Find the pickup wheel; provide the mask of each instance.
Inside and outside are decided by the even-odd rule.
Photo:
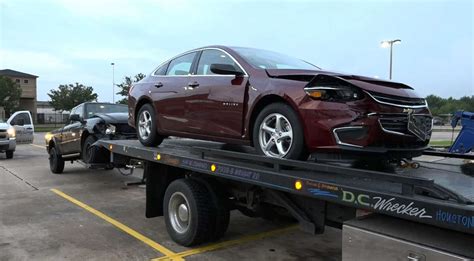
[[[6,151],[6,158],[9,159],[13,158],[14,154],[14,151]]]
[[[165,222],[168,233],[173,240],[179,244],[185,246],[190,246],[206,242],[212,239],[215,229],[215,213],[213,204],[208,204],[213,201],[212,196],[206,186],[196,181],[185,179],[179,179],[172,182],[166,190],[164,198],[164,214]]]
[[[308,156],[305,146],[303,128],[296,113],[289,105],[282,103],[273,103],[268,105],[261,111],[256,119],[253,129],[253,145],[259,154],[271,157],[298,160],[306,160]]]
[[[141,143],[146,146],[151,147],[157,146],[161,144],[164,138],[164,137],[158,134],[157,127],[156,117],[154,109],[150,104],[144,104],[140,109],[137,115],[136,123],[137,135]]]
[[[64,169],[64,160],[63,160],[61,155],[60,155],[55,147],[52,147],[49,152],[49,159],[50,169],[53,173],[58,174],[62,173]]]
[[[81,151],[82,158],[85,163],[92,163],[94,162],[95,152],[94,148],[91,148],[91,145],[97,141],[97,139],[95,136],[91,135],[90,135],[84,140],[84,142],[82,145],[82,153]]]

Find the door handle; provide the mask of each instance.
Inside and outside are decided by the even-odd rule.
[[[164,85],[160,82],[157,83],[153,85],[157,88],[163,87],[162,86]]]
[[[194,87],[192,88],[199,86],[199,83],[195,81],[193,82],[189,82],[188,85],[190,87]]]

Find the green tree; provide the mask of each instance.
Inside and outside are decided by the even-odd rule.
[[[84,102],[96,101],[98,96],[93,90],[92,86],[85,86],[76,82],[75,84],[60,85],[57,90],[50,90],[50,94],[49,92],[48,95],[51,99],[51,104],[55,110],[64,111],[68,111],[80,104]]]
[[[125,97],[117,102],[117,103],[122,104],[127,104],[128,102],[128,96],[129,90],[133,83],[135,83],[141,80],[146,77],[146,75],[141,73],[136,74],[133,78],[129,76],[125,76],[123,82],[119,84],[116,84],[117,87],[119,87],[120,91],[115,94],[117,94]]]
[[[4,108],[6,115],[7,116],[8,116],[18,108],[21,95],[22,91],[21,87],[11,79],[7,77],[1,76],[0,77],[0,106]]]
[[[451,97],[447,98],[443,98],[435,95],[430,95],[426,97],[430,109],[433,115],[451,114],[458,110],[469,111],[474,112],[474,96],[466,96],[459,98],[461,99],[456,99]]]

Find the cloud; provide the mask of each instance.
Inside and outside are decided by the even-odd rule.
[[[72,69],[73,67],[62,59],[45,52],[25,51],[2,49],[0,49],[0,68],[15,68],[27,71],[35,71],[39,69],[43,71],[60,71]]]
[[[67,51],[67,55],[74,59],[99,60],[129,60],[133,59],[140,60],[155,60],[161,57],[165,58],[170,56],[174,53],[164,50],[158,49],[135,49],[127,48],[129,49],[115,48],[79,48],[75,49],[71,49]]]
[[[114,18],[118,17],[123,19],[136,18],[141,18],[144,13],[144,11],[151,10],[158,8],[159,10],[180,9],[190,6],[189,1],[185,0],[138,0],[134,1],[126,0],[82,0],[78,1],[64,0],[54,0],[54,2],[61,6],[70,12],[78,15],[101,19],[109,17],[110,18]]]

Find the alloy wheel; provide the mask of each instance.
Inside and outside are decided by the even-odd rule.
[[[149,138],[151,134],[152,120],[151,114],[146,110],[144,110],[140,115],[138,125],[140,137],[145,140]]]
[[[293,132],[291,124],[289,120],[283,115],[279,113],[272,113],[265,117],[261,124],[259,128],[259,144],[261,149],[265,155],[272,157],[282,158],[286,156],[291,148],[293,140]]]

